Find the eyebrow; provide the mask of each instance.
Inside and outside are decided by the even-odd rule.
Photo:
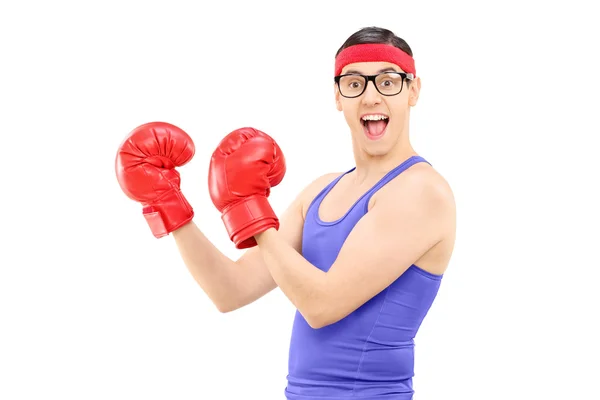
[[[377,74],[385,72],[400,72],[395,69],[396,68],[391,67],[388,67],[381,69],[378,71],[377,70]],[[355,70],[349,70],[344,73],[346,74],[362,74],[362,72]]]

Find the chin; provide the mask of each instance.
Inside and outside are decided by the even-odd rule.
[[[372,157],[381,157],[387,155],[392,150],[387,146],[366,146],[363,150],[366,154]]]
[[[381,137],[376,140],[368,139],[363,136],[360,141],[359,147],[361,148],[362,152],[370,156],[376,157],[383,156],[389,153],[393,149],[393,144],[389,137]]]

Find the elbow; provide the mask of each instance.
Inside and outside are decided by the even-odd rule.
[[[319,310],[319,311],[305,314],[305,319],[309,326],[313,329],[320,329],[333,324],[340,320],[337,318],[332,313],[326,312],[323,310]]]
[[[313,329],[317,330],[329,325],[329,324],[324,321],[312,319],[306,319],[307,322],[309,326]]]
[[[330,296],[319,296],[311,302],[303,304],[303,309],[298,309],[303,316],[309,326],[314,329],[320,329],[328,326],[334,324],[344,318],[347,314],[343,307],[339,306],[343,303]]]
[[[215,304],[216,307],[218,311],[219,312],[223,314],[229,313],[230,312],[234,310],[234,308],[232,307],[227,306],[223,304]]]
[[[240,306],[240,305],[232,303],[232,302],[217,301],[213,301],[213,303],[219,312],[223,314],[226,314],[236,310],[241,307]]]

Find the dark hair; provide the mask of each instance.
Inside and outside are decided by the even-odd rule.
[[[396,35],[390,30],[378,27],[365,27],[352,34],[337,51],[336,56],[344,49],[351,46],[359,44],[388,44],[397,47],[411,56],[413,56],[412,50],[406,41]]]

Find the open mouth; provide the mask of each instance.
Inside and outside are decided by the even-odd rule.
[[[361,120],[365,134],[369,139],[375,140],[381,138],[385,133],[387,126],[389,122],[389,117],[384,114],[369,114],[361,116]]]

